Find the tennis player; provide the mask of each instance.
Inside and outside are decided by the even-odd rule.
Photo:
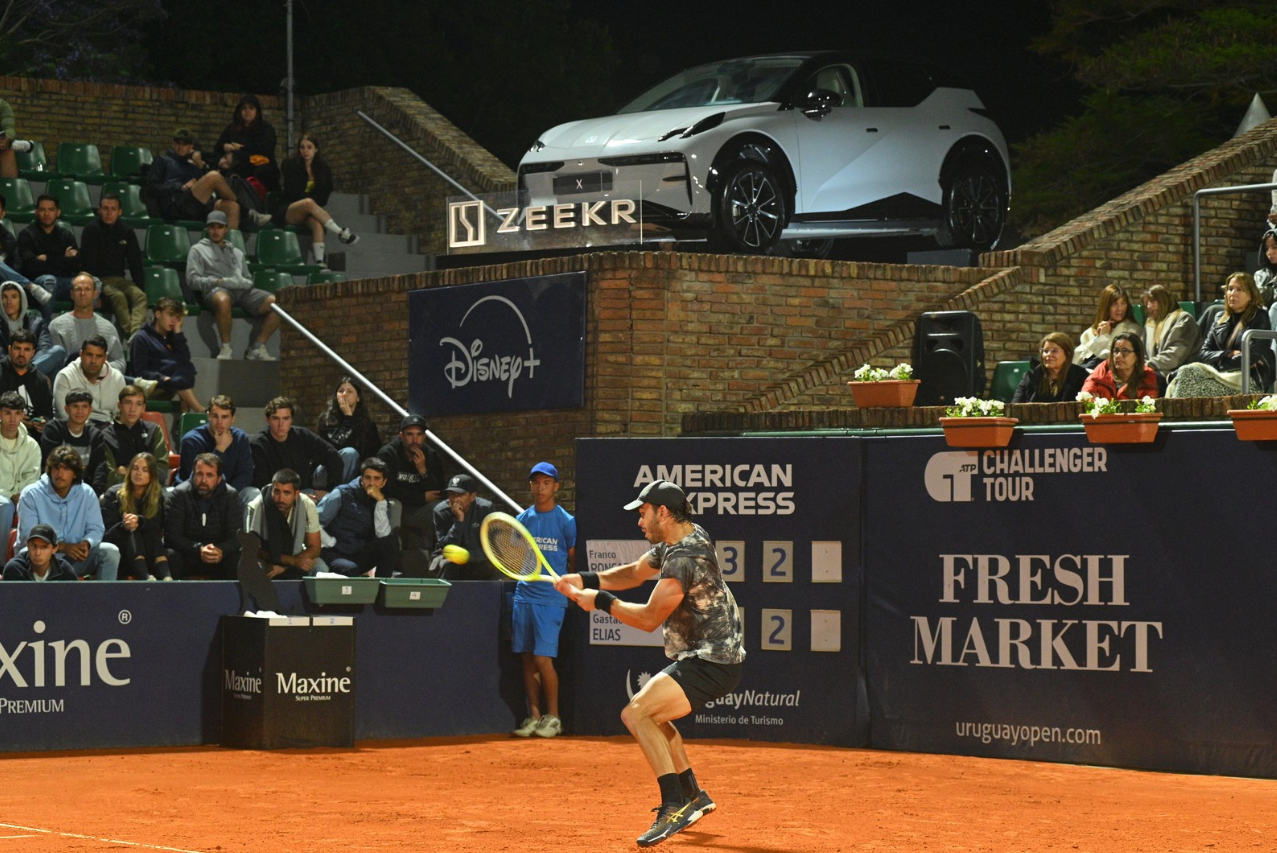
[[[653,547],[637,561],[600,572],[585,572],[563,576],[555,587],[587,610],[602,610],[626,625],[650,632],[663,625],[665,652],[675,662],[649,681],[622,711],[621,719],[637,741],[660,786],[661,801],[654,824],[636,840],[640,847],[653,846],[694,823],[717,806],[696,781],[680,737],[672,721],[686,716],[732,691],[739,684],[745,655],[740,611],[718,567],[714,545],[706,531],[691,521],[692,509],[681,487],[659,479],[647,485],[625,509],[639,511],[639,527]],[[631,589],[660,576],[646,604],[618,600],[610,591]]]

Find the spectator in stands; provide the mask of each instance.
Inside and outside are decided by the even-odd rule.
[[[42,458],[46,464],[53,450],[62,446],[69,446],[81,456],[83,471],[94,472],[105,462],[104,440],[99,429],[89,419],[92,409],[93,396],[85,391],[73,391],[65,395],[63,409],[65,419],[60,416],[47,423],[41,435],[40,441]],[[91,472],[88,481],[93,481]]]
[[[385,462],[375,457],[370,457],[362,461],[359,479],[339,486],[318,502],[319,519],[332,543],[322,549],[322,558],[333,572],[353,577],[375,571],[376,577],[391,577],[398,561],[399,542],[390,520],[389,502],[384,491],[388,480]]]
[[[1075,360],[1087,369],[1091,369],[1108,357],[1111,343],[1116,335],[1124,333],[1140,333],[1139,327],[1130,316],[1130,301],[1124,289],[1116,284],[1110,284],[1101,291],[1093,324],[1083,332],[1074,353]]]
[[[42,468],[40,448],[35,439],[31,437],[22,422],[27,409],[24,399],[15,391],[0,393],[0,535],[7,536],[12,527],[17,504],[22,490],[40,477]]]
[[[268,484],[276,471],[286,468],[296,471],[300,476],[302,489],[313,493],[317,498],[336,486],[336,473],[343,470],[342,459],[333,445],[317,434],[302,427],[293,426],[294,404],[289,397],[274,397],[264,408],[268,426],[252,439],[252,450],[254,471],[253,484],[261,490]],[[321,464],[329,473],[329,481],[317,484],[316,473]]]
[[[25,547],[32,528],[39,524],[56,524],[60,541],[56,549],[68,559],[77,575],[95,577],[100,580],[116,580],[120,555],[116,546],[103,541],[104,528],[98,497],[87,483],[83,482],[84,471],[82,457],[71,447],[57,447],[48,455],[45,474],[22,491],[18,506],[18,528],[17,549]]]
[[[1073,362],[1074,346],[1071,337],[1064,333],[1054,332],[1043,337],[1039,348],[1040,363],[1024,374],[1012,398],[1012,403],[1031,403],[1074,402],[1088,375],[1087,370]]]
[[[277,135],[273,126],[262,118],[261,103],[255,95],[247,94],[242,97],[236,105],[232,121],[223,131],[216,143],[216,150],[219,157],[225,153],[237,151],[247,155],[247,165],[241,173],[244,178],[257,178],[269,192],[279,190],[279,170],[276,164]]]
[[[118,407],[118,398],[126,383],[124,375],[107,363],[107,342],[101,336],[95,335],[85,339],[81,345],[79,357],[62,369],[55,378],[53,386],[54,399],[64,399],[70,391],[87,391],[93,400],[93,410],[89,419],[99,424],[108,424],[114,420]]]
[[[63,347],[53,344],[48,324],[39,311],[28,308],[27,293],[18,283],[11,281],[0,282],[0,307],[3,311],[3,320],[0,324],[0,346],[7,350],[13,335],[20,331],[26,331],[33,337],[32,354],[27,363],[46,377],[53,377],[67,362],[67,355]]]
[[[1277,306],[1277,228],[1271,228],[1266,231],[1261,239],[1257,254],[1257,268],[1254,274],[1256,286],[1265,305],[1272,309]],[[1270,309],[1270,322],[1272,318]]]
[[[235,579],[239,550],[236,534],[242,528],[243,510],[238,497],[222,476],[220,457],[213,453],[203,453],[196,458],[192,478],[170,491],[165,510],[165,540],[168,548],[172,572],[176,578],[204,577],[215,579]]]
[[[1270,320],[1252,276],[1245,272],[1234,272],[1226,281],[1223,312],[1207,332],[1197,362],[1183,365],[1176,372],[1167,390],[1168,397],[1196,397],[1223,396],[1240,393],[1242,385],[1241,336],[1248,329],[1271,330]],[[1274,355],[1270,341],[1254,341],[1251,350],[1250,378],[1258,389],[1268,388],[1274,376]]]
[[[17,392],[25,402],[24,425],[38,437],[48,421],[54,417],[50,381],[33,367],[32,361],[35,350],[35,335],[29,330],[21,329],[11,334],[7,350],[7,357],[0,362],[0,393]],[[0,291],[0,302],[4,298]]]
[[[91,474],[95,491],[102,495],[109,487],[129,481],[129,468],[138,456],[148,454],[155,457],[153,465],[155,476],[162,487],[169,479],[169,450],[161,425],[142,419],[146,404],[145,393],[135,385],[125,385],[118,394],[118,410],[116,418],[101,430],[104,444],[104,464]]]
[[[11,106],[6,100],[0,98],[0,178],[14,178],[18,176],[18,166],[15,152],[25,153],[30,151],[32,146],[30,141],[17,139],[15,115]]]
[[[333,233],[343,244],[352,245],[359,240],[348,228],[343,228],[324,210],[333,189],[331,169],[319,152],[317,143],[311,134],[303,133],[299,141],[297,154],[285,159],[282,166],[283,188],[281,203],[271,219],[280,228],[290,225],[305,225],[311,230],[313,259],[316,264],[325,265],[326,257],[325,233]]]
[[[73,307],[72,311],[55,317],[49,326],[52,343],[62,347],[68,355],[69,360],[73,359],[80,353],[83,342],[91,337],[100,336],[106,343],[110,366],[123,377],[125,371],[125,354],[118,335],[112,323],[94,312],[94,303],[97,291],[93,278],[88,273],[75,276],[70,292]]]
[[[1202,336],[1195,318],[1182,309],[1164,285],[1153,285],[1144,293],[1144,302],[1146,319],[1144,340],[1148,354],[1148,363],[1164,378],[1182,365],[1194,359],[1201,348]]]
[[[123,330],[125,337],[132,337],[147,319],[147,298],[142,286],[144,280],[142,251],[133,229],[121,221],[122,206],[119,194],[106,191],[101,197],[96,217],[85,226],[81,234],[80,267],[102,282],[102,294],[111,304],[116,321]],[[125,277],[126,270],[131,279]]]
[[[1122,333],[1113,338],[1109,358],[1096,367],[1087,378],[1082,389],[1095,397],[1101,397],[1112,400],[1139,400],[1146,396],[1159,397],[1157,377],[1153,369],[1147,365],[1143,343],[1138,334]]]
[[[239,306],[249,317],[263,317],[256,341],[248,350],[245,357],[250,360],[275,361],[267,351],[265,344],[278,328],[279,320],[270,307],[276,302],[274,295],[255,287],[244,252],[226,241],[227,218],[220,210],[207,215],[207,235],[192,247],[188,255],[187,282],[191,289],[200,294],[206,306],[214,312],[220,340],[219,360],[230,360],[233,356],[231,341],[233,307]]]
[[[76,581],[78,577],[70,563],[57,551],[58,539],[54,529],[48,524],[38,524],[30,529],[26,550],[14,557],[5,564],[3,571],[3,581]]]
[[[245,527],[251,537],[246,542],[240,561],[257,559],[270,579],[298,579],[317,571],[329,571],[328,567],[321,557],[321,527],[316,503],[300,490],[300,475],[290,469],[280,469],[272,478],[270,485],[248,504]]]
[[[503,578],[486,558],[479,539],[480,529],[483,519],[495,509],[491,502],[477,495],[478,482],[468,474],[458,474],[450,479],[444,489],[447,501],[441,501],[434,509],[435,546],[431,557],[430,572],[435,576],[466,580],[487,580]],[[470,554],[469,562],[459,566],[448,561],[442,555],[442,549],[449,544],[463,546]]]
[[[403,548],[432,550],[434,545],[434,508],[442,497],[445,481],[440,454],[425,444],[426,422],[421,415],[408,415],[402,420],[398,436],[379,450],[376,455],[387,464],[389,480],[387,492],[392,499],[399,501],[404,510],[400,531]]]
[[[197,374],[183,330],[186,308],[184,303],[171,297],[161,297],[156,304],[152,322],[143,326],[130,342],[130,363],[134,376],[156,382],[152,396],[163,397],[179,396],[182,412],[204,412],[205,408],[195,395],[193,389]]]
[[[234,425],[236,406],[228,395],[216,395],[210,401],[207,422],[191,430],[182,437],[180,445],[180,463],[175,482],[180,483],[191,479],[196,458],[205,453],[213,453],[222,460],[221,469],[223,477],[245,505],[260,492],[253,484],[254,470],[250,436]]]
[[[370,417],[352,378],[342,377],[325,411],[320,417],[317,424],[317,432],[337,449],[345,464],[338,476],[337,482],[345,483],[357,476],[360,460],[377,454],[382,445],[378,429]]]
[[[187,128],[175,130],[171,148],[148,167],[146,183],[146,195],[153,203],[160,216],[168,220],[204,220],[213,211],[221,212],[230,228],[239,228],[241,213],[234,191],[220,173],[209,168],[196,148],[193,135]],[[269,217],[260,214],[252,217],[256,224],[261,225],[269,222]]]
[[[117,547],[121,555],[121,573],[142,580],[173,580],[164,541],[164,522],[163,477],[156,456],[143,452],[136,455],[127,463],[127,480],[113,485],[100,499],[105,529],[104,539]]]
[[[0,280],[16,282],[29,294],[39,306],[46,323],[51,317],[51,295],[45,290],[36,286],[20,272],[21,262],[17,236],[6,228],[0,226]],[[4,220],[6,214],[7,198],[0,193],[0,221]]]
[[[72,280],[81,270],[78,245],[71,228],[59,226],[60,208],[58,200],[51,195],[41,194],[36,201],[35,220],[18,234],[18,247],[22,273],[41,289],[29,291],[39,301],[45,301],[45,294],[53,301],[66,301],[70,299]]]

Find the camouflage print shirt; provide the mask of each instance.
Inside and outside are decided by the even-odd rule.
[[[676,579],[683,588],[684,598],[664,623],[663,631],[666,656],[676,660],[695,656],[719,664],[736,664],[744,661],[743,628],[740,613],[734,598],[719,569],[714,545],[705,530],[698,525],[693,525],[693,531],[675,544],[658,543],[646,554],[647,563],[660,570],[660,577]]]

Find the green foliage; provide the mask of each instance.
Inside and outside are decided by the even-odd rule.
[[[136,40],[140,30],[145,24],[164,18],[160,0],[0,0],[0,73],[8,75],[114,82],[135,82],[146,72],[148,58]]]

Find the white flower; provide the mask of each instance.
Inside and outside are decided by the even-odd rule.
[[[898,363],[888,374],[890,379],[902,381],[911,381],[913,372],[911,365],[907,363]]]
[[[1259,400],[1256,408],[1271,411],[1277,410],[1277,395],[1264,396]]]
[[[1075,398],[1077,402],[1087,403],[1094,399],[1093,395],[1089,392],[1081,390]]]

